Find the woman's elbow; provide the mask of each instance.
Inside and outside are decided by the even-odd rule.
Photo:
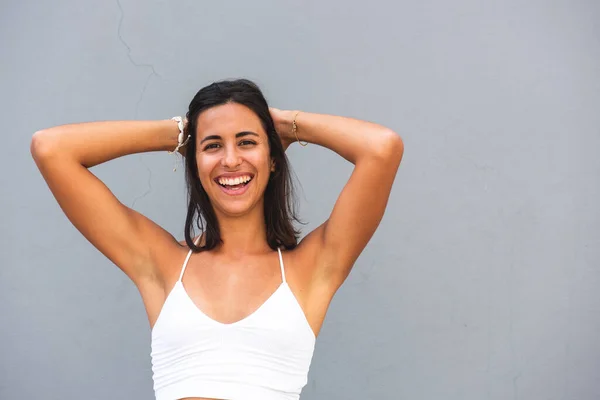
[[[35,132],[32,137],[30,145],[30,153],[34,159],[40,159],[46,157],[54,151],[52,141],[49,134],[45,131],[41,130]]]
[[[379,145],[377,150],[377,154],[381,157],[388,159],[392,159],[400,161],[402,157],[404,150],[404,146],[403,141],[399,135],[395,132],[391,130],[386,129],[383,134]]]

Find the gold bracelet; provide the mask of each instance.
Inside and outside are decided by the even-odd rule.
[[[307,146],[308,142],[302,143],[299,139],[297,133],[297,128],[296,119],[300,111],[298,111],[294,117],[292,124],[292,132],[295,136],[298,142],[299,143],[303,146]]]

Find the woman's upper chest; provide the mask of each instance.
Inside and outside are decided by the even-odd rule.
[[[316,337],[319,333],[329,305],[335,291],[330,289],[331,285],[315,282],[314,277],[318,267],[313,261],[303,260],[302,252],[298,252],[298,248],[281,251],[281,265],[278,251],[265,251],[262,255],[235,258],[219,256],[210,251],[190,254],[189,249],[183,241],[173,246],[157,246],[155,261],[156,269],[155,278],[138,285],[148,316],[150,326],[154,327],[169,295],[177,293],[177,297],[187,304],[187,309],[192,313],[192,304],[202,313],[215,321],[229,323],[240,321],[259,310],[263,304],[269,300],[267,310],[279,306],[282,298],[289,309],[299,306]],[[184,264],[186,265],[181,281],[179,279]],[[286,285],[282,288],[283,274],[285,274]],[[259,314],[264,316],[267,311],[263,310]]]
[[[192,254],[188,261],[180,282],[180,287],[187,298],[204,314],[218,323],[231,324],[240,322],[258,312],[271,309],[273,303],[287,298],[287,305],[293,309],[290,299],[290,294],[300,307],[305,318],[316,335],[320,329],[329,300],[328,295],[313,296],[310,275],[310,266],[303,266],[293,251],[281,251],[281,260],[277,251],[259,255],[235,258],[220,256],[207,252]],[[178,281],[181,271],[170,271],[170,282],[166,283],[165,298]]]
[[[187,294],[193,302],[207,314],[215,319],[224,323],[233,323],[243,319],[257,309],[280,288],[284,281],[284,275],[287,271],[281,269],[277,255],[247,256],[239,259],[235,259],[200,253],[195,257],[191,257],[181,280]]]

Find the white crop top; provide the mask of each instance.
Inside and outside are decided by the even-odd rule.
[[[182,282],[183,275],[192,251],[187,255],[178,280],[166,300],[151,333],[151,353],[154,389],[157,400],[175,400],[188,397],[201,397],[232,400],[286,400],[299,399],[302,388],[306,385],[316,339],[302,309],[287,283],[281,253],[278,249],[282,279],[282,283],[270,297],[253,313],[239,321],[229,324],[219,322],[209,317],[198,308],[188,295]]]

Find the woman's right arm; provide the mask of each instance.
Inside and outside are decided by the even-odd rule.
[[[125,155],[144,152],[174,150],[179,132],[176,122],[171,120],[155,121],[114,121],[82,123],[54,127],[36,132],[31,140],[31,153],[49,188],[70,221],[96,248],[120,268],[137,285],[149,278],[154,280],[161,275],[156,266],[153,250],[158,243],[177,242],[169,233],[141,214],[121,203],[101,180],[91,173],[88,168]]]

